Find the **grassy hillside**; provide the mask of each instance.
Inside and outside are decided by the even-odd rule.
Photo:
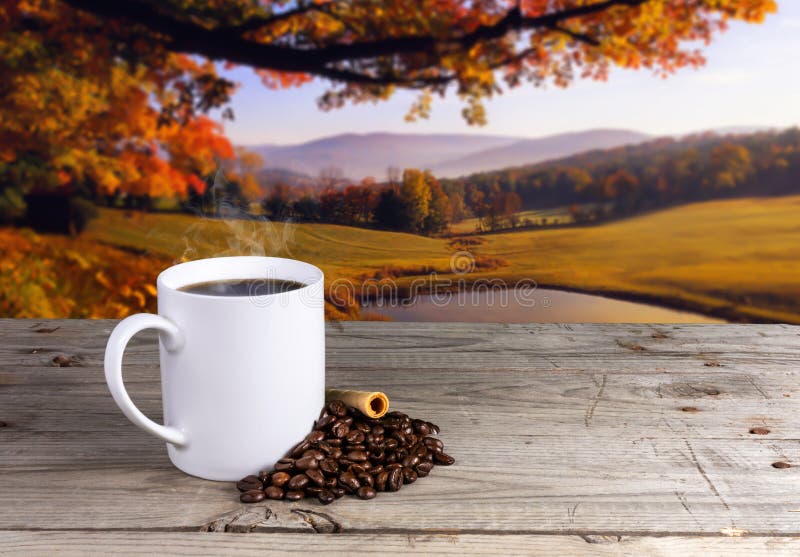
[[[512,279],[524,276],[534,277],[540,284],[647,299],[734,319],[800,322],[800,196],[782,198],[725,200],[693,204],[597,227],[508,233],[487,236],[486,251],[510,259],[511,265],[494,273]]]
[[[530,277],[542,285],[651,301],[734,319],[800,322],[800,196],[768,199],[745,199],[698,203],[596,227],[511,232],[480,237],[485,242],[473,249],[490,264],[467,277],[499,277],[511,282]],[[149,286],[158,270],[176,260],[223,254],[266,252],[308,260],[322,267],[328,280],[378,275],[398,277],[402,285],[434,268],[440,275],[448,272],[452,250],[448,240],[322,224],[275,225],[245,221],[230,223],[198,219],[185,215],[130,213],[106,210],[79,239],[38,235],[13,229],[0,229],[0,255],[9,271],[0,282],[0,313],[21,316],[113,316],[155,307]],[[491,269],[491,258],[504,259],[507,265]],[[36,302],[45,295],[49,301],[43,306]]]
[[[312,262],[322,268],[329,280],[341,277],[355,277],[365,272],[391,267],[397,272],[411,272],[423,265],[431,265],[439,269],[447,269],[449,265],[449,252],[447,243],[443,240],[402,233],[378,231],[337,225],[317,224],[286,224],[252,221],[221,221],[176,214],[146,214],[102,209],[100,218],[92,222],[84,235],[105,244],[121,246],[164,256],[177,260],[222,255],[252,254],[291,257]]]

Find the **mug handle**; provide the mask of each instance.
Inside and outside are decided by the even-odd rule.
[[[169,443],[178,446],[183,446],[187,444],[185,433],[179,429],[158,424],[146,417],[133,403],[124,386],[122,378],[122,364],[123,354],[127,344],[136,333],[146,329],[157,329],[160,333],[160,338],[167,352],[177,352],[184,346],[184,337],[176,325],[164,317],[154,314],[142,313],[130,316],[119,322],[110,335],[106,348],[104,364],[106,381],[113,398],[120,409],[129,420],[142,429]]]

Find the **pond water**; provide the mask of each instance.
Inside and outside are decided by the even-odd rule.
[[[515,289],[501,290],[463,291],[435,296],[419,295],[402,303],[389,303],[385,301],[363,302],[361,312],[385,316],[393,321],[468,322],[544,323],[549,322],[583,323],[600,322],[636,323],[723,323],[723,320],[695,313],[671,309],[643,303],[633,302],[593,295],[538,288],[532,291]]]

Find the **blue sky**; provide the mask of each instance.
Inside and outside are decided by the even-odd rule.
[[[413,93],[399,92],[389,102],[346,107],[329,113],[317,109],[316,99],[325,89],[325,83],[315,82],[300,88],[277,91],[267,90],[249,68],[237,68],[225,73],[240,85],[231,103],[237,120],[225,123],[226,133],[237,144],[277,143],[290,144],[340,133],[385,131],[404,133],[470,133],[536,137],[561,132],[603,127],[626,128],[657,134],[673,134],[712,128],[745,125],[784,127],[800,124],[800,1],[781,0],[778,12],[761,25],[734,24],[705,50],[707,64],[699,70],[685,69],[667,79],[661,79],[645,71],[615,71],[607,82],[577,81],[569,89],[520,87],[487,103],[489,124],[482,127],[468,126],[459,115],[462,106],[455,96],[435,100],[430,120],[407,124],[403,118],[414,97]]]

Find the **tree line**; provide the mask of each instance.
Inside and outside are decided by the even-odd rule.
[[[321,176],[317,188],[295,188],[277,183],[262,203],[264,213],[272,218],[376,227],[426,234],[437,234],[467,217],[477,217],[477,231],[511,229],[535,224],[519,216],[523,210],[565,208],[577,223],[600,221],[683,203],[729,197],[759,195],[780,195],[800,192],[800,130],[792,128],[784,131],[722,136],[711,133],[696,135],[680,139],[663,138],[640,144],[605,150],[598,150],[544,163],[475,174],[457,179],[438,179],[427,170],[407,169],[402,172],[390,168],[385,182],[379,183],[371,177],[353,185],[334,173]],[[546,218],[537,225],[548,225]]]
[[[171,186],[171,208],[208,216],[250,217],[259,214],[277,220],[336,223],[434,235],[446,232],[451,224],[476,216],[480,232],[549,224],[545,221],[534,223],[520,217],[523,210],[567,208],[576,223],[596,222],[677,204],[727,197],[800,193],[800,129],[791,129],[742,135],[700,134],[680,139],[663,138],[636,145],[592,151],[549,162],[470,175],[456,179],[439,179],[427,170],[390,168],[383,182],[370,177],[355,182],[344,178],[341,171],[327,169],[308,185],[290,185],[279,180],[268,187],[257,183],[260,158],[241,150],[234,159],[223,162],[226,179],[187,180],[179,187]],[[160,197],[145,191],[119,187],[111,191],[91,188],[88,196],[95,204],[154,210]],[[45,220],[63,212],[46,196],[27,199]],[[90,218],[93,206],[83,207],[83,219]],[[93,185],[93,181],[85,177],[83,183]]]
[[[611,218],[683,203],[730,197],[791,194],[800,192],[800,129],[791,128],[786,130],[737,135],[700,134],[680,139],[662,138],[636,145],[588,152],[555,161],[476,174],[443,182],[444,189],[461,192],[469,211],[480,219],[487,229],[513,228],[520,225],[518,217],[513,216],[516,210],[568,207],[577,221],[581,222]]]
[[[430,171],[411,168],[402,171],[392,168],[387,173],[387,180],[381,184],[371,177],[363,178],[359,183],[351,184],[340,178],[331,178],[330,173],[321,173],[320,188],[293,188],[285,184],[275,184],[261,205],[265,214],[274,219],[291,219],[309,222],[326,222],[357,226],[375,226],[380,228],[426,234],[442,233],[450,223],[466,216],[462,195],[457,191],[447,193],[440,182]]]

